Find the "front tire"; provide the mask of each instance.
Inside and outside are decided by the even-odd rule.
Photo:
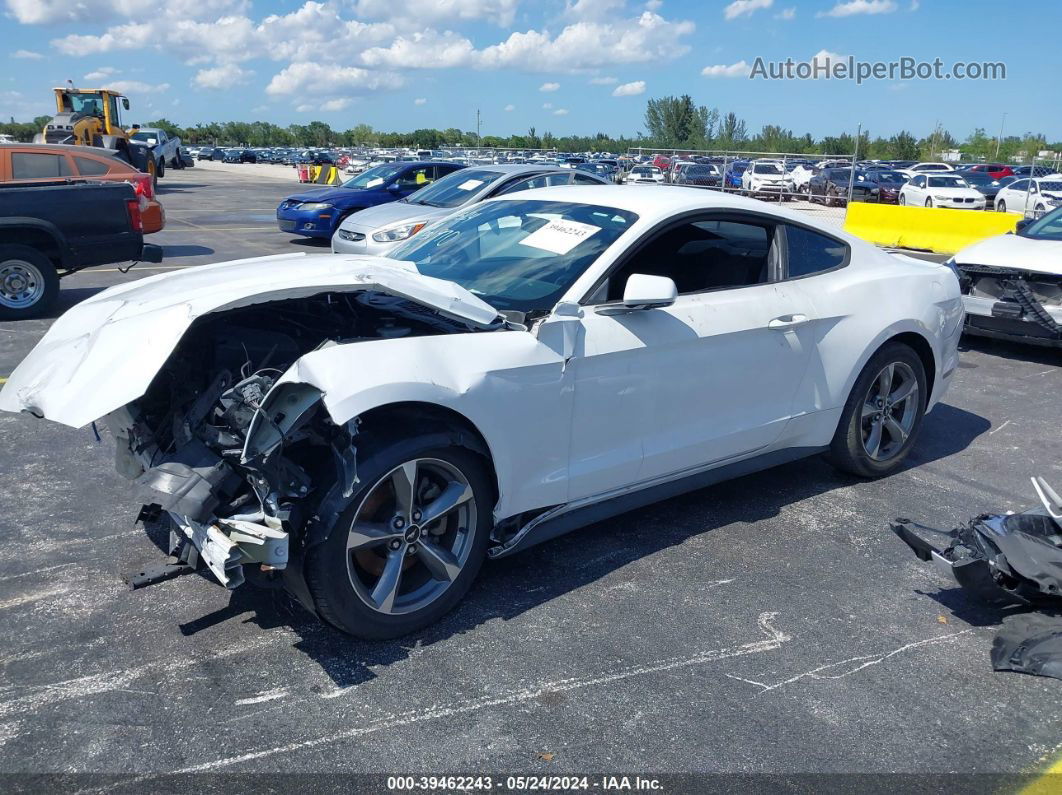
[[[1005,201],[1001,200],[997,202],[996,210],[999,212],[1005,213],[1007,210]]]
[[[358,463],[358,484],[323,542],[309,549],[304,572],[318,614],[340,631],[365,639],[391,639],[415,632],[437,621],[466,595],[484,560],[492,525],[493,490],[483,458],[462,447],[439,447],[439,440],[421,437],[386,443]]]
[[[899,469],[915,441],[923,423],[928,393],[925,369],[918,355],[906,344],[895,342],[886,345],[871,358],[858,377],[843,410],[842,415],[827,457],[838,469],[864,478],[875,478],[892,474]]]
[[[0,246],[0,320],[14,320],[38,317],[48,311],[58,297],[59,279],[55,266],[49,258],[39,251],[29,246],[17,244]]]

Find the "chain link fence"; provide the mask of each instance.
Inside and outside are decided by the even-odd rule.
[[[631,148],[627,154],[628,167],[617,179],[624,184],[647,183],[682,185],[739,194],[786,205],[792,209],[815,215],[828,223],[843,227],[849,204],[857,202],[935,206],[933,187],[933,174],[956,186],[967,186],[983,196],[984,202],[971,200],[971,208],[1018,213],[1032,219],[1062,205],[1062,153],[1032,157],[1022,164],[999,164],[964,161],[942,162],[938,171],[927,171],[924,190],[903,187],[920,173],[911,169],[913,161],[860,161],[857,151],[848,156],[811,155],[804,153],[771,153],[730,150],[707,150]]]

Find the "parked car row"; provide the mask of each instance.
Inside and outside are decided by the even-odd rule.
[[[284,198],[277,207],[277,222],[280,230],[314,238],[330,239],[334,251],[382,255],[429,224],[450,214],[459,208],[492,197],[533,188],[581,184],[608,184],[610,180],[583,169],[531,164],[510,164],[467,166],[451,162],[426,160],[411,162],[396,162],[373,167],[332,188],[311,188]]]

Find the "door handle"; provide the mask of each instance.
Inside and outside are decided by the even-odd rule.
[[[768,322],[768,329],[784,330],[792,328],[808,322],[808,316],[801,314],[793,314],[779,317],[773,319]]]

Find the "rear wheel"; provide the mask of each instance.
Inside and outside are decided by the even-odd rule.
[[[933,202],[931,198],[927,198],[925,202],[925,207],[929,208],[933,207]]]
[[[1002,200],[997,201],[997,211],[1002,212],[1007,212],[1006,203]]]
[[[47,311],[56,299],[59,288],[59,279],[55,267],[49,258],[34,248],[23,245],[0,245],[0,319],[9,320],[37,317]]]
[[[414,438],[386,444],[358,464],[359,483],[324,541],[311,549],[305,565],[306,579],[319,614],[332,625],[349,634],[368,639],[396,638],[428,626],[454,607],[468,591],[484,559],[491,527],[492,487],[482,458],[461,447],[437,447],[437,441]]]
[[[841,470],[863,477],[878,477],[890,474],[898,470],[913,444],[922,425],[928,393],[925,371],[919,356],[906,344],[895,342],[885,346],[872,357],[857,379],[844,409],[828,455],[832,463]]]
[[[157,169],[156,178],[160,178],[164,177],[165,173],[165,163],[164,159],[159,159],[157,162]]]

